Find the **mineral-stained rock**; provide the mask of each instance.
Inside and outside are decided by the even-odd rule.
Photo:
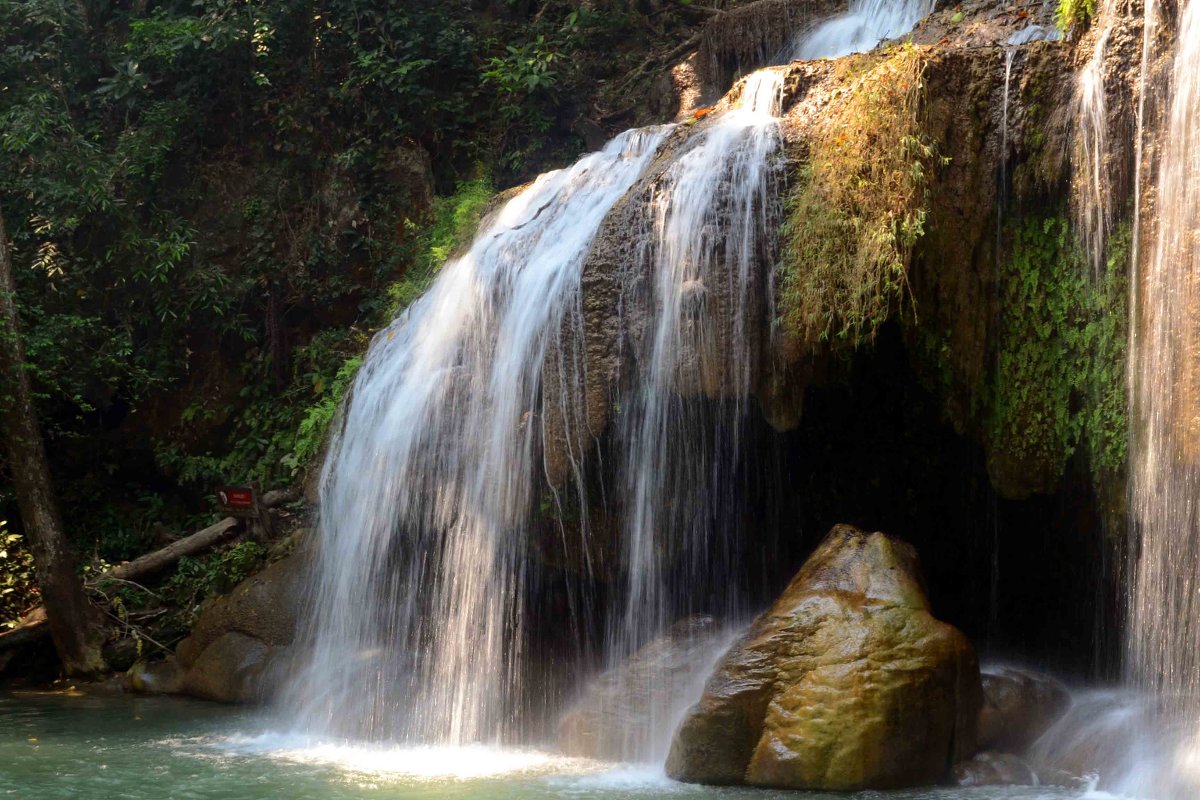
[[[1015,668],[998,668],[982,674],[984,702],[980,715],[978,742],[981,749],[1022,753],[1069,709],[1071,702],[1070,693],[1064,685],[1052,677],[1034,672]]]
[[[824,19],[845,9],[845,4],[834,0],[758,0],[733,8],[709,23],[702,33],[700,47],[694,59],[699,77],[702,102],[714,103],[727,91],[739,75],[744,75],[769,64],[786,61],[799,34],[816,26]]]
[[[669,775],[688,782],[838,790],[900,787],[932,783],[946,778],[953,764],[974,753],[975,729],[981,697],[978,663],[969,642],[958,630],[932,617],[922,586],[915,550],[883,533],[867,533],[846,525],[835,526],[781,596],[724,658],[710,679],[700,702],[690,710],[676,735],[667,764]]]

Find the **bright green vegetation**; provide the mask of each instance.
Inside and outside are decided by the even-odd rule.
[[[848,99],[829,113],[812,143],[810,163],[795,177],[784,228],[783,324],[805,342],[832,341],[855,345],[871,340],[877,328],[899,307],[907,293],[907,272],[911,250],[924,232],[929,171],[939,162],[936,146],[923,133],[920,120],[927,55],[915,46],[905,45],[887,50],[883,57],[861,56],[852,68],[861,70]]]
[[[23,537],[10,531],[5,520],[0,518],[0,630],[9,626],[37,601],[37,594],[32,556],[24,546]]]
[[[1075,30],[1085,28],[1096,13],[1096,0],[1059,0],[1055,13],[1055,22],[1060,31],[1064,34],[1068,34]]]
[[[158,443],[156,452],[161,468],[176,475],[181,484],[194,486],[197,491],[218,485],[230,475],[240,475],[244,481],[257,481],[267,486],[284,484],[297,477],[319,450],[326,430],[362,359],[360,354],[366,345],[366,335],[357,332],[332,330],[318,334],[309,345],[297,349],[293,355],[291,376],[281,389],[269,382],[248,380],[238,399],[246,404],[244,411],[235,418],[231,447],[223,453],[186,453],[177,445],[166,441]],[[222,410],[196,404],[183,409],[183,419],[205,421]]]
[[[477,178],[460,183],[452,196],[435,198],[429,223],[423,232],[422,245],[414,261],[402,279],[388,287],[388,296],[391,301],[391,315],[396,316],[421,295],[428,287],[439,270],[450,257],[470,242],[480,221],[495,193],[489,177],[481,166]]]
[[[1011,250],[999,277],[999,312],[995,369],[983,394],[985,433],[993,467],[1004,470],[1035,487],[1051,487],[1077,449],[1086,451],[1096,482],[1119,475],[1126,459],[1126,385],[1128,228],[1119,231],[1110,244],[1108,266],[1103,276],[1088,276],[1082,251],[1065,217],[1028,218],[1011,230]]]

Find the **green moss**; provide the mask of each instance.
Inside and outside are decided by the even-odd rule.
[[[1128,359],[1128,279],[1132,237],[1131,227],[1124,223],[1109,240],[1106,271],[1100,291],[1093,293],[1093,299],[1099,303],[1101,310],[1092,323],[1090,333],[1094,348],[1094,357],[1089,372],[1088,403],[1084,410],[1083,443],[1087,448],[1097,484],[1121,478],[1127,459],[1127,404],[1128,400],[1126,370]]]
[[[889,50],[881,57],[859,57],[843,77],[852,84],[848,98],[832,110],[811,139],[810,161],[795,175],[783,230],[784,247],[781,310],[782,325],[803,342],[838,341],[855,345],[872,339],[877,328],[890,316],[907,293],[907,273],[911,249],[924,232],[928,172],[938,160],[935,145],[925,137],[920,122],[927,55],[919,47],[904,45]]]
[[[355,356],[346,360],[338,369],[332,380],[325,384],[323,377],[320,384],[313,387],[316,399],[305,411],[296,431],[292,452],[283,457],[283,464],[297,473],[314,460],[320,451],[327,431],[335,416],[363,360],[363,356]]]
[[[1051,488],[1079,447],[1086,449],[1097,483],[1121,471],[1125,460],[1125,364],[1127,309],[1125,293],[1128,232],[1123,230],[1112,241],[1110,267],[1103,276],[1087,276],[1082,251],[1064,216],[1029,219],[1012,229],[1010,254],[999,276],[995,369],[983,394],[985,437],[993,476],[1003,487],[1032,491]]]

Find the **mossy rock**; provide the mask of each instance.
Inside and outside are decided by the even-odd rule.
[[[306,552],[302,550],[272,564],[205,608],[191,634],[177,649],[177,660],[182,673],[179,686],[181,692],[206,699],[234,703],[253,703],[270,699],[291,656],[291,645],[297,630],[305,582],[309,568]]]
[[[969,642],[959,631],[931,616],[913,548],[883,533],[867,533],[846,525],[836,525],[771,609],[761,616],[718,666],[700,702],[689,711],[676,735],[667,764],[668,774],[686,782],[825,790],[891,789],[936,783],[946,777],[954,763],[972,754],[981,695],[978,662]]]

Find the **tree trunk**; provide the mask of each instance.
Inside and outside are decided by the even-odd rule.
[[[53,641],[67,675],[94,675],[105,671],[106,666],[101,655],[102,633],[99,616],[88,600],[73,557],[67,546],[30,390],[18,320],[10,250],[0,208],[0,409],[0,433],[4,437],[16,495]]]

